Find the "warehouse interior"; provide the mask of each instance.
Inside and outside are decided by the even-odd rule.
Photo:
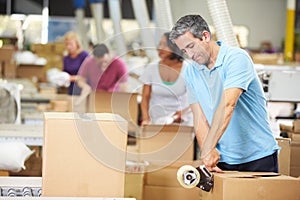
[[[166,200],[192,200],[279,199],[300,200],[300,92],[298,86],[300,79],[300,0],[292,0],[162,0],[0,0],[0,199],[55,199],[59,200],[70,199],[87,200],[91,199]],[[199,168],[203,165],[195,137],[194,127],[165,119],[162,123],[142,125],[141,104],[142,100],[143,84],[140,79],[147,65],[159,59],[158,46],[163,33],[170,31],[177,20],[186,14],[199,14],[209,23],[213,38],[241,48],[247,51],[252,59],[266,99],[270,126],[280,149],[278,156],[279,173],[245,172],[212,173]],[[124,61],[127,67],[128,78],[126,92],[92,91],[82,100],[79,96],[67,94],[69,83],[63,75],[64,58],[67,54],[64,36],[69,30],[79,35],[81,46],[91,56],[94,48],[89,45],[105,44],[113,54]],[[200,183],[193,186],[185,186],[179,180],[179,173],[195,173],[199,178]],[[206,184],[213,180],[212,190],[207,191],[198,184]],[[183,171],[181,166],[189,166]]]

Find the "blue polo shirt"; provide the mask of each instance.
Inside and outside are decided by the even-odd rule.
[[[259,159],[272,154],[279,148],[275,139],[271,131],[268,115],[266,108],[266,100],[259,80],[252,61],[247,52],[239,48],[233,47],[226,45],[220,41],[216,42],[220,46],[220,50],[215,65],[212,69],[208,69],[205,65],[200,65],[190,60],[189,66],[185,70],[184,74],[187,87],[188,87],[189,99],[190,104],[196,103],[200,104],[210,125],[214,114],[217,108],[223,91],[230,88],[240,88],[244,90],[238,101],[231,120],[226,130],[216,146],[221,155],[220,162],[225,162],[229,164],[240,164]]]

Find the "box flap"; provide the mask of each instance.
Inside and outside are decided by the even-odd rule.
[[[67,112],[44,112],[44,115],[45,119],[71,119],[69,120],[79,119],[93,121],[97,120],[96,121],[100,120],[105,121],[117,121],[122,122],[122,121],[126,122],[126,120],[119,115],[118,114],[106,113],[85,113]]]
[[[242,178],[240,179],[247,178],[264,178],[281,179],[295,179],[295,177],[291,177],[286,175],[281,175],[280,173],[268,172],[248,172],[230,171],[224,171],[224,173],[213,173],[214,175],[222,178]],[[299,180],[300,182],[300,179]]]
[[[175,124],[167,125],[161,125],[150,124],[143,126],[143,127],[140,134],[141,134],[142,137],[150,137],[155,135],[159,132],[170,133],[174,133],[178,132],[183,133],[191,133],[194,131],[193,127],[189,126],[179,125]]]

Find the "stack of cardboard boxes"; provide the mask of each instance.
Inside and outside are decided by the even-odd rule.
[[[63,67],[63,59],[65,48],[64,43],[58,42],[57,43],[37,44],[32,44],[31,49],[31,51],[39,57],[44,58],[45,58],[47,62],[45,65],[37,64],[19,64],[17,68],[17,77],[20,78],[24,78],[35,79],[39,82],[45,82],[47,81],[46,76],[46,71],[51,68],[55,68],[62,69]]]
[[[295,119],[291,125],[280,124],[280,127],[281,131],[287,132],[288,136],[291,140],[291,147],[290,166],[290,175],[296,177],[300,177],[300,121],[299,119]]]
[[[189,165],[193,165],[194,149],[194,135],[192,127],[176,125],[146,125],[142,130],[137,139],[137,143],[139,151],[140,160],[148,162],[149,164],[146,169],[144,183],[143,200],[150,200],[154,199],[159,200],[183,200],[181,199],[197,200],[201,198],[201,194],[199,188],[189,189],[182,188],[177,180],[177,171],[181,166],[189,164]]]
[[[4,79],[8,79],[15,78],[16,74],[16,64],[14,58],[15,48],[14,46],[6,45],[0,48],[0,78]]]
[[[42,57],[46,59],[47,61],[47,63],[45,67],[46,70],[54,67],[60,69],[64,68],[63,67],[63,58],[65,50],[65,44],[62,42],[53,42],[55,43],[39,44],[32,44],[31,49],[32,53],[33,52],[40,57]]]

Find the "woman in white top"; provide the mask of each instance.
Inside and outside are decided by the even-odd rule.
[[[169,39],[169,32],[163,35],[159,43],[158,52],[160,59],[159,61],[151,63],[147,66],[144,72],[139,78],[143,83],[142,101],[141,103],[142,121],[141,125],[148,124],[161,124],[180,123],[184,125],[192,125],[192,116],[187,99],[187,91],[183,77],[183,73],[185,65],[185,61],[183,59],[181,51]]]

